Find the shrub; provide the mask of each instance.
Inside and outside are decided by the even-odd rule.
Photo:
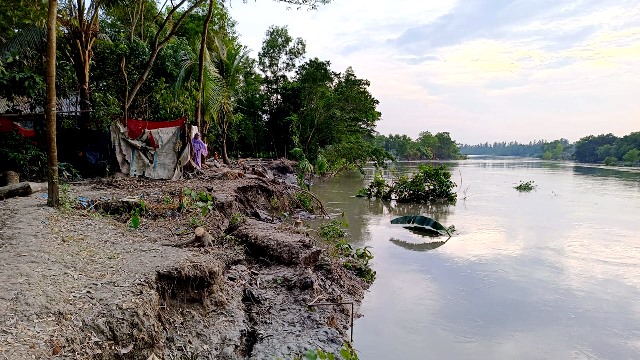
[[[374,197],[383,200],[390,200],[394,197],[398,202],[411,203],[422,203],[439,202],[455,203],[457,199],[457,193],[453,192],[453,188],[457,185],[451,179],[451,174],[443,164],[437,167],[421,164],[415,174],[411,178],[403,174],[389,186],[380,173],[377,173],[372,181],[367,188],[358,190],[357,196],[366,196],[370,198]]]
[[[29,139],[24,138],[16,132],[5,133],[0,135],[0,159],[4,159],[0,164],[0,171],[10,170],[18,172],[23,180],[41,180],[46,178],[47,174],[47,157],[45,152],[40,149]]]
[[[604,159],[604,164],[607,166],[614,166],[618,165],[618,159],[612,156],[609,156]]]

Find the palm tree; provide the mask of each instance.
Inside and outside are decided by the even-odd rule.
[[[248,59],[248,53],[247,49],[238,43],[228,39],[224,39],[220,36],[216,36],[213,41],[211,60],[220,78],[221,82],[220,96],[217,102],[212,103],[215,106],[205,109],[205,118],[207,115],[213,118],[221,130],[223,159],[226,164],[230,164],[227,151],[227,138],[229,126],[235,119],[234,110],[242,82],[242,74],[246,63]]]
[[[208,45],[203,54],[203,79],[201,95],[202,96],[204,121],[202,125],[201,133],[206,133],[211,122],[215,122],[219,128],[222,139],[222,156],[225,164],[230,164],[227,149],[227,137],[230,124],[234,121],[234,110],[240,87],[245,63],[248,59],[248,52],[244,47],[230,39],[226,39],[218,35],[209,38]],[[187,80],[191,79],[198,68],[199,62],[195,55],[196,51],[184,54],[183,65],[176,86],[176,90],[182,88]]]

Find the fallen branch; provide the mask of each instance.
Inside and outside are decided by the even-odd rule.
[[[0,187],[0,198],[5,199],[18,196],[28,196],[32,194],[32,189],[29,182],[19,182],[21,183],[11,184],[6,186]]]

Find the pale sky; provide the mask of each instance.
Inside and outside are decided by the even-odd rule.
[[[290,35],[303,38],[307,44],[307,58],[315,57],[331,61],[333,70],[341,72],[351,65],[357,76],[371,81],[370,91],[380,102],[381,119],[376,130],[383,134],[400,133],[416,138],[420,131],[449,131],[456,142],[471,143],[514,140],[524,142],[536,139],[552,140],[563,137],[573,141],[590,134],[612,133],[621,136],[640,129],[640,0],[634,0],[437,0],[337,0],[314,11],[289,9],[283,4],[265,0],[244,2],[236,0],[229,5],[232,16],[237,22],[241,40],[256,58],[269,25],[288,26]]]

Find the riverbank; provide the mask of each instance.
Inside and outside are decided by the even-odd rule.
[[[185,357],[203,359],[285,359],[318,347],[337,352],[344,341],[348,340],[351,307],[347,305],[310,307],[312,301],[333,303],[354,301],[357,309],[368,285],[341,266],[338,260],[324,252],[325,245],[295,219],[309,216],[298,208],[295,190],[283,180],[291,170],[291,164],[281,161],[269,163],[248,163],[234,169],[211,167],[189,180],[170,182],[117,177],[83,182],[71,186],[66,197],[69,209],[62,212],[48,208],[43,193],[0,201],[0,298],[0,352],[8,358],[50,358],[140,359],[155,355],[164,360]],[[197,243],[176,247],[194,238],[194,229],[203,227],[210,236],[205,247]]]

